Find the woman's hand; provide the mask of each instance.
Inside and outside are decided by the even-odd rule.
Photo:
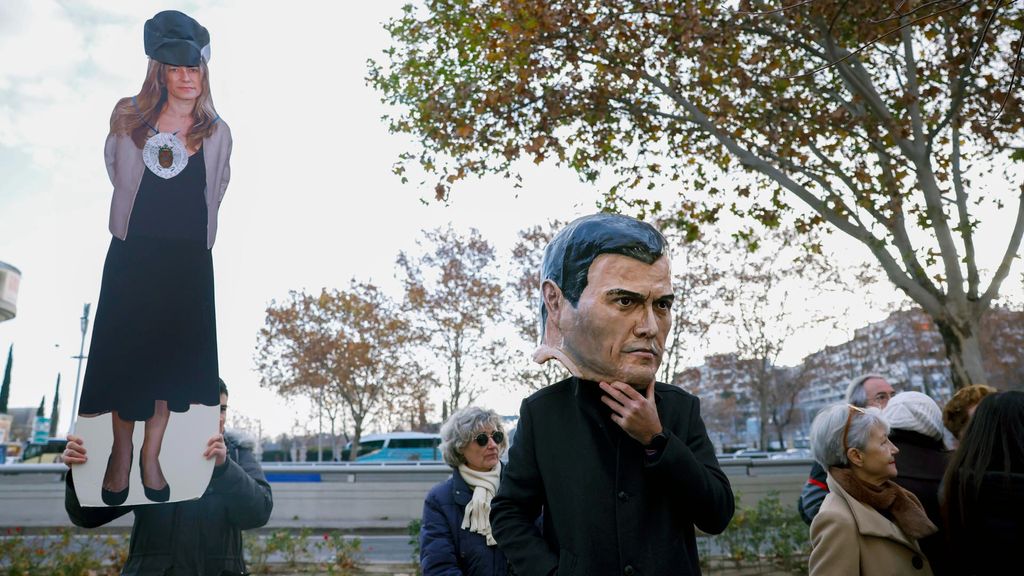
[[[217,434],[209,439],[206,449],[204,453],[204,458],[208,459],[215,458],[215,465],[219,467],[225,463],[227,458],[227,451],[225,442],[222,434]]]
[[[67,437],[67,445],[61,456],[61,461],[70,466],[87,463],[87,457],[83,439],[70,433]]]

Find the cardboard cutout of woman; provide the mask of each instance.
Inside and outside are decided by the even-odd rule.
[[[114,187],[110,216],[111,243],[105,260],[101,289],[80,406],[78,432],[93,450],[94,470],[76,470],[76,486],[82,504],[113,506],[198,498],[206,486],[212,466],[200,457],[207,439],[216,431],[219,379],[211,247],[215,241],[218,209],[228,182],[232,140],[229,128],[214,110],[207,64],[210,56],[208,31],[192,18],[178,11],[162,11],[146,22],[144,29],[145,54],[150,58],[144,83],[138,95],[120,100],[114,109],[105,148],[106,166]],[[161,459],[177,459],[179,451],[197,469],[169,471],[178,464],[161,466]],[[189,415],[172,427],[196,437],[194,449],[188,435],[172,438],[171,412]],[[110,455],[104,460],[98,449],[111,432]],[[172,486],[171,475],[188,486]],[[99,487],[89,482],[102,476]]]

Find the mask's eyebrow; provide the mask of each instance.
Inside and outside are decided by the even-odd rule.
[[[646,296],[642,294],[624,289],[618,288],[614,288],[609,290],[605,293],[607,297],[612,298],[629,297],[641,301],[646,300]]]

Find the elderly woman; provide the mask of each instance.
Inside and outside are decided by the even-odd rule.
[[[939,503],[939,489],[950,455],[945,443],[946,430],[942,418],[942,411],[932,398],[922,392],[908,391],[893,397],[881,413],[891,428],[889,439],[898,449],[895,459],[899,474],[894,481],[917,496],[933,524],[941,525],[942,519]],[[949,573],[951,563],[943,535],[941,531],[920,540],[920,545],[937,576]]]
[[[1020,573],[1011,567],[1019,564],[1020,547],[1024,540],[1024,391],[1011,391],[986,395],[979,404],[964,433],[959,447],[953,456],[944,479],[944,508],[952,558],[960,564],[952,567],[955,574],[976,575]]]
[[[811,445],[815,459],[828,471],[827,482],[830,491],[810,527],[812,549],[809,559],[809,575],[898,574],[931,575],[932,571],[916,540],[936,532],[936,527],[928,518],[918,498],[892,481],[897,474],[894,456],[900,451],[888,439],[889,427],[877,408],[861,408],[845,404],[837,404],[826,408],[817,415],[811,426]]]
[[[471,406],[453,413],[441,428],[443,458],[454,470],[451,477],[435,486],[427,495],[424,506],[420,536],[420,561],[424,576],[452,576],[456,575],[501,576],[506,574],[507,562],[492,536],[489,518],[491,501],[498,489],[501,471],[500,457],[508,445],[499,416],[493,411]]]

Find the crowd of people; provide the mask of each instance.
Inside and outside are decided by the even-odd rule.
[[[1016,552],[1014,545],[1024,542],[1024,391],[999,392],[987,385],[963,387],[942,409],[929,395],[910,390],[898,394],[881,375],[870,375],[856,379],[847,390],[848,401],[827,407],[814,418],[810,435],[816,468],[801,498],[801,510],[809,516],[811,545],[809,573],[813,575],[858,574],[915,574],[960,575],[1002,573]],[[434,487],[425,500],[420,538],[423,574],[497,576],[513,573],[490,522],[503,522],[502,514],[488,514],[502,479],[501,457],[509,440],[496,413],[473,406],[454,413],[442,426],[443,459],[453,468],[452,477]],[[541,534],[546,524],[542,510],[532,525]],[[825,471],[822,481],[815,478],[817,470]]]
[[[1007,566],[1016,553],[1011,543],[1024,541],[1024,412],[1024,391],[998,392],[987,386],[969,386],[958,391],[942,410],[927,394],[909,391],[894,395],[882,377],[874,375],[854,382],[847,394],[847,402],[827,407],[817,415],[810,429],[812,451],[818,464],[801,496],[801,509],[810,521],[811,552],[809,560],[809,574],[996,574]],[[824,487],[815,475],[822,469],[827,473]],[[857,393],[865,389],[883,389],[874,395]]]

